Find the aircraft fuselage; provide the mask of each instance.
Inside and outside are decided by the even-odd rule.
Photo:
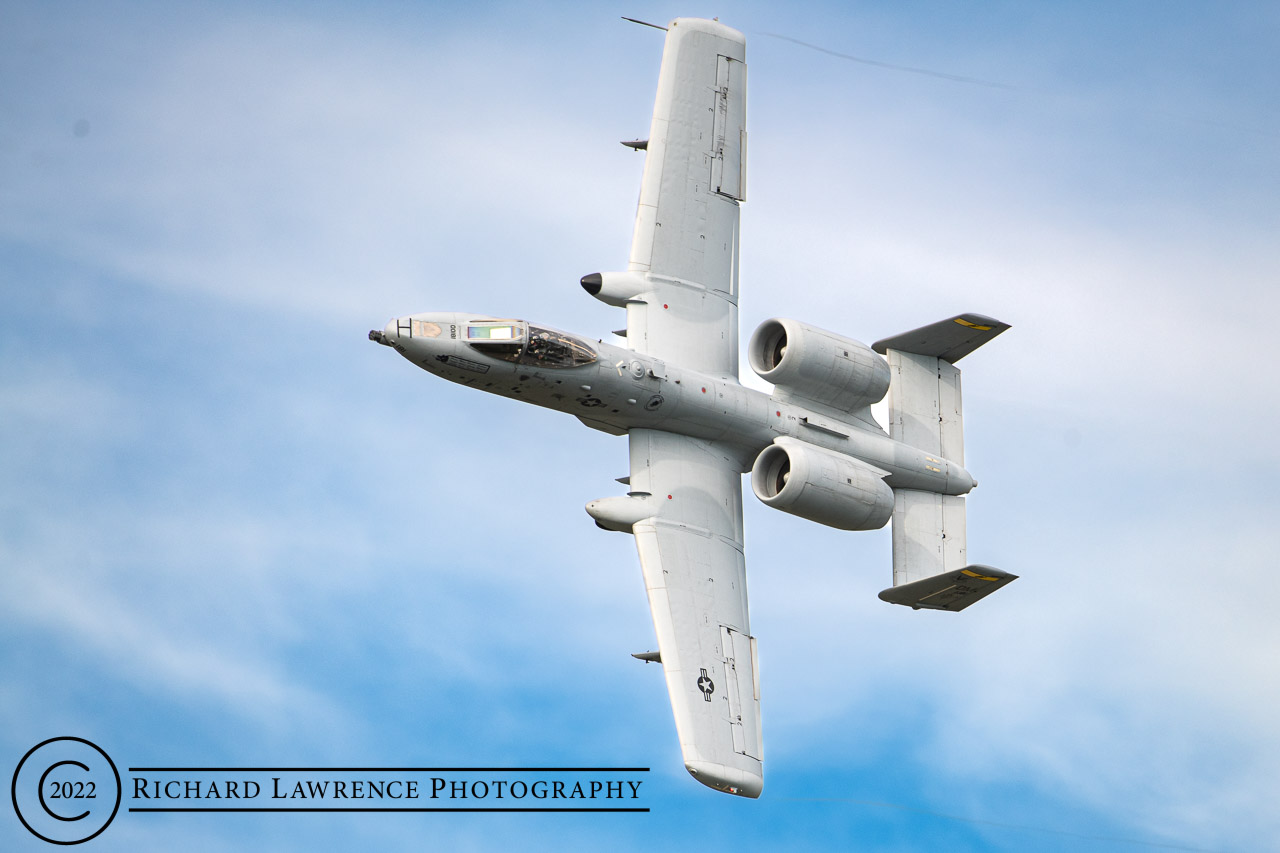
[[[976,483],[963,467],[892,439],[867,413],[866,419],[833,410],[820,411],[740,385],[735,379],[709,376],[624,348],[520,321],[461,313],[427,312],[394,319],[382,331],[369,333],[372,340],[392,347],[417,366],[444,379],[499,395],[574,415],[590,427],[621,436],[635,428],[660,430],[718,442],[736,451],[741,472],[747,473],[758,454],[782,435],[862,460],[889,473],[884,482],[891,487],[954,495],[965,495]]]

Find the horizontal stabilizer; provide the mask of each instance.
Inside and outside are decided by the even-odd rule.
[[[871,348],[882,356],[889,350],[934,357],[950,363],[954,363],[1009,328],[1008,324],[977,314],[964,314],[878,341]]]
[[[925,608],[958,612],[1019,577],[990,567],[979,565],[972,565],[963,569],[944,573],[884,590],[879,593],[879,598],[887,602],[909,606],[915,609]]]

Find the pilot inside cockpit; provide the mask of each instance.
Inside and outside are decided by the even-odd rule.
[[[576,367],[593,363],[597,357],[593,349],[583,341],[553,330],[507,322],[500,325],[488,323],[472,325],[468,332],[468,343],[477,350],[493,357],[523,365],[556,368]],[[518,343],[520,336],[520,326],[524,326],[525,342],[523,346]]]

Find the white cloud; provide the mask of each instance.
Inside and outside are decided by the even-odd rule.
[[[377,304],[399,312],[425,292],[456,292],[478,270],[500,288],[520,286],[535,259],[527,256],[550,238],[575,245],[598,227],[595,201],[602,191],[633,195],[631,170],[616,168],[628,152],[598,145],[590,111],[547,113],[555,98],[525,103],[530,86],[518,80],[521,52],[493,54],[478,37],[419,44],[364,33],[362,39],[295,21],[262,18],[175,32],[169,41],[148,45],[139,56],[82,59],[79,71],[100,76],[95,108],[103,114],[86,138],[74,140],[61,124],[21,125],[19,147],[37,151],[41,163],[15,168],[4,230],[11,237],[51,247],[129,277],[168,289],[195,290],[234,300],[340,319]],[[468,267],[458,251],[490,253],[494,245],[517,256],[495,268],[487,257]]]

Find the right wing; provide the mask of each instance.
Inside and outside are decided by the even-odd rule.
[[[712,442],[660,431],[638,429],[630,431],[631,493],[653,505],[654,515],[636,522],[633,527],[658,642],[659,651],[686,769],[699,781],[720,791],[757,798],[762,788],[762,740],[759,709],[759,686],[755,639],[750,635],[742,538],[741,474],[738,462]]]
[[[670,22],[663,55],[628,269],[646,276],[648,292],[627,304],[628,347],[698,371],[737,380],[738,338],[737,304],[738,275],[739,202],[745,198],[746,133],[745,126],[746,81],[745,38],[741,33],[714,21],[682,18]]]

